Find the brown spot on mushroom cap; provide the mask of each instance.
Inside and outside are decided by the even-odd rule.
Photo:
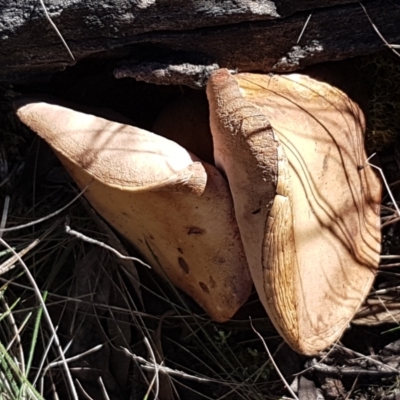
[[[241,146],[215,146],[215,157],[223,167],[231,186],[235,203],[235,211],[254,282],[261,300],[275,325],[287,342],[297,351],[307,354],[315,354],[339,338],[370,289],[378,265],[380,247],[379,210],[381,184],[371,168],[365,164],[366,157],[363,142],[364,119],[361,110],[341,91],[303,75],[271,76],[252,74],[238,74],[233,78],[225,71],[217,71],[208,84],[212,132],[216,142],[240,141],[250,136],[237,122],[243,109],[243,119],[248,118],[248,110],[265,118],[265,132],[272,128],[280,144],[274,146],[277,178],[276,194],[267,213],[251,214],[256,208],[251,204],[271,197],[270,190],[264,187],[265,195],[260,192],[260,184],[251,187],[257,180],[252,179],[247,182],[248,191],[241,191],[246,175],[237,174],[237,169],[250,170],[252,164],[254,173],[262,180],[264,172],[259,160],[259,147],[253,146],[253,155],[244,152]],[[236,112],[232,121],[222,105],[230,102],[233,98]],[[264,239],[262,243],[247,242],[252,230]],[[252,218],[260,218],[257,224],[248,223]]]
[[[195,226],[191,226],[187,228],[187,231],[188,235],[193,235],[193,234],[197,235],[201,235],[205,233],[206,232],[205,229]]]
[[[227,182],[215,168],[201,161],[176,143],[147,131],[78,112],[52,104],[26,99],[18,104],[17,114],[21,120],[49,143],[80,188],[88,186],[85,195],[95,209],[119,231],[124,233],[133,243],[158,273],[167,275],[171,282],[189,294],[217,321],[225,321],[230,318],[249,296],[252,284],[236,223],[231,217],[233,206]],[[229,282],[217,291],[208,294],[199,286],[198,282],[207,280],[211,274],[217,282]],[[182,274],[182,267],[177,260],[176,251],[179,247],[185,255],[185,262],[190,268],[190,274]],[[185,235],[187,225],[202,227],[208,235]],[[223,267],[212,260],[221,253],[228,261]],[[138,237],[156,239],[139,241]]]
[[[199,285],[204,292],[208,294],[210,293],[210,291],[207,285],[203,282],[199,282]]]
[[[179,265],[184,272],[184,273],[188,274],[190,270],[188,265],[185,260],[181,257],[179,257],[178,260]]]

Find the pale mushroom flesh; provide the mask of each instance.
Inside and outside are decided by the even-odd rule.
[[[229,319],[248,298],[252,284],[234,214],[230,192],[226,180],[213,166],[203,162],[173,141],[135,127],[121,124],[52,104],[26,98],[16,104],[18,117],[48,142],[81,189],[87,187],[85,195],[94,208],[118,231],[132,242],[142,255],[158,273],[194,298],[213,319],[221,322]]]
[[[300,74],[281,76],[275,75],[239,74],[232,77],[227,70],[218,70],[210,79],[207,90],[210,104],[210,117],[216,163],[224,170],[230,185],[234,201],[236,215],[252,276],[259,296],[275,326],[292,348],[301,353],[314,354],[338,340],[370,289],[379,263],[380,243],[380,228],[379,209],[381,193],[381,183],[368,163],[364,148],[364,117],[358,106],[339,90]],[[272,146],[274,153],[270,159],[277,170],[276,193],[271,194],[275,183],[265,176],[265,162],[259,155],[265,151],[263,146]],[[257,200],[261,207],[261,212],[254,213]]]

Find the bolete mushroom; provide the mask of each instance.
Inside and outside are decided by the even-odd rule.
[[[233,76],[226,70],[217,70],[210,78],[207,89],[216,164],[226,173],[233,197],[235,212],[251,273],[259,296],[274,325],[292,348],[301,353],[312,355],[335,342],[347,326],[371,287],[379,263],[380,243],[380,228],[379,209],[382,185],[367,162],[364,147],[364,118],[360,108],[338,89],[300,74],[281,76],[276,75],[240,74]]]
[[[85,195],[94,208],[118,231],[132,242],[156,271],[162,275],[167,275],[171,282],[194,298],[215,321],[227,321],[248,298],[252,284],[234,214],[232,200],[227,182],[215,167],[204,162],[174,142],[139,128],[110,121],[38,100],[24,99],[16,103],[17,114],[24,123],[48,142],[80,188],[88,186]]]

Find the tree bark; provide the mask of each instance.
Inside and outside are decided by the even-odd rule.
[[[133,76],[137,79],[160,84],[184,84],[194,87],[203,85],[210,71],[221,66],[240,71],[284,72],[300,69],[312,64],[372,53],[387,47],[372,25],[371,20],[389,44],[400,43],[400,4],[398,0],[372,0],[363,2],[366,13],[359,2],[351,0],[286,0],[278,1],[256,0],[91,0],[45,0],[45,8],[73,54],[73,60],[46,16],[40,0],[0,0],[0,81],[13,82],[33,79],[73,65],[78,61],[88,57],[126,59],[115,70],[115,77]]]

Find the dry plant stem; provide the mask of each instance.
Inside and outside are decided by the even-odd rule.
[[[0,228],[0,233],[5,232],[9,232],[18,230],[22,229],[38,224],[47,220],[59,214],[65,210],[70,206],[83,195],[89,186],[90,185],[88,185],[76,196],[68,203],[65,206],[54,212],[49,214],[46,216],[37,220],[24,224],[13,227],[7,228]]]
[[[0,183],[0,187],[1,187],[10,180],[10,179],[15,172],[16,172],[17,168],[14,168],[13,171],[10,172]]]
[[[400,263],[394,263],[390,264],[384,264],[380,265],[380,269],[389,268],[397,267],[400,266]]]
[[[44,11],[46,17],[53,28],[54,29],[64,45],[73,61],[75,61],[75,58],[72,53],[70,49],[60,32],[48,13],[45,5],[43,1],[44,0],[39,0],[41,4]]]
[[[157,367],[159,371],[170,375],[174,375],[178,376],[182,378],[193,380],[200,382],[211,382],[220,383],[218,381],[211,379],[193,376],[181,371],[172,369],[158,364]],[[132,353],[127,349],[123,348],[124,351],[135,360],[139,362],[145,364],[140,367],[147,370],[155,370],[155,367],[153,363],[151,363],[142,357],[136,355]]]
[[[132,314],[132,310],[125,308],[113,306],[109,306],[105,307],[103,304],[86,301],[83,299],[93,294],[89,293],[75,298],[73,298],[56,294],[51,293],[48,295],[61,300],[57,302],[53,302],[52,305],[60,303],[64,303],[65,301],[69,301],[79,303],[83,303],[92,305],[100,307],[107,310],[107,311],[112,310],[119,312],[127,313]],[[28,286],[16,283],[5,279],[0,277],[0,281],[7,285],[12,285],[30,291],[34,291],[34,289]],[[137,317],[153,317],[145,312],[140,312],[135,309],[134,316]],[[150,334],[147,330],[147,332],[150,337]]]
[[[381,255],[380,258],[385,260],[386,259],[399,259],[400,257],[400,255]]]
[[[69,370],[66,362],[65,357],[61,348],[60,342],[55,329],[43,298],[34,278],[30,272],[29,269],[19,255],[8,244],[4,239],[0,238],[0,243],[13,253],[19,261],[30,281],[35,290],[35,293],[43,309],[44,314],[48,322],[51,331],[54,336],[54,341],[63,362],[63,366],[65,371],[73,399],[79,400],[72,378],[71,374]]]
[[[232,388],[232,386],[231,385],[231,390],[226,393],[222,396],[219,397],[218,400],[222,400],[226,398],[232,394],[233,393],[237,393],[238,389],[246,384],[250,381],[250,382],[255,382],[258,380],[259,376],[266,367],[270,364],[271,364],[271,359],[268,359],[263,365],[259,367],[258,371],[254,372],[251,376],[247,377],[244,381],[240,382],[237,386]],[[285,343],[283,340],[278,346],[275,351],[274,355],[272,356],[273,358],[276,353],[278,353],[281,348]],[[252,381],[251,380],[254,374],[258,376]]]
[[[374,157],[376,153],[373,153],[366,161],[367,164],[378,171],[379,172],[381,176],[385,186],[392,201],[398,215],[400,218],[400,210],[394,197],[390,189],[382,169],[369,162],[370,159]]]
[[[377,290],[370,293],[370,295],[381,295],[390,293],[394,291],[396,291],[396,292],[400,290],[400,286],[396,286],[394,287],[383,289]]]
[[[392,45],[388,43],[384,37],[380,32],[376,26],[371,19],[365,7],[360,0],[359,3],[361,7],[366,15],[371,25],[377,34],[386,45],[387,46],[391,49],[393,53],[400,57],[400,54],[394,49],[397,48],[397,45]]]
[[[65,228],[66,233],[76,237],[81,240],[98,246],[108,250],[112,252],[122,259],[135,261],[148,268],[151,269],[151,266],[150,266],[141,260],[135,257],[127,256],[124,255],[112,247],[104,243],[89,237],[76,231],[71,229],[67,224]]]
[[[35,379],[33,381],[32,385],[35,386],[42,372],[43,366],[46,360],[48,354],[50,350],[54,340],[54,336],[53,334],[49,341],[43,354]],[[58,330],[58,326],[56,326],[55,328],[56,332]],[[43,381],[41,386],[42,388],[43,386]],[[44,374],[42,378],[44,379]]]
[[[400,371],[397,369],[386,364],[371,357],[347,348],[341,345],[335,345],[342,349],[346,351],[348,351],[359,357],[366,359],[382,368],[381,372],[382,371],[386,369],[387,372],[387,370],[395,372],[396,374],[400,374]]]
[[[351,388],[346,397],[345,400],[350,400],[350,397],[353,393],[358,381],[359,377],[359,376],[358,374],[356,378],[355,378]]]
[[[23,350],[21,344],[21,337],[20,335],[22,331],[31,317],[32,316],[32,312],[28,313],[24,320],[19,328],[18,329],[12,314],[12,310],[9,308],[7,304],[5,304],[6,311],[8,315],[7,316],[10,320],[12,327],[13,328],[15,333],[9,344],[7,345],[6,350],[9,351],[14,344],[14,342],[16,342],[18,347],[21,352],[20,359],[21,369],[25,374],[25,364]]]
[[[144,342],[149,352],[151,357],[151,361],[153,362],[155,369],[155,374],[151,384],[150,385],[148,391],[148,393],[150,393],[152,386],[153,382],[155,381],[156,388],[155,391],[154,400],[158,400],[159,390],[159,370],[155,355],[148,339],[145,336],[144,341]]]
[[[229,400],[230,396],[234,395],[243,396],[243,392],[240,392],[239,389],[241,389],[245,384],[247,380],[239,383],[232,383],[218,382],[219,384],[223,384],[228,386],[230,389],[228,392],[218,398],[217,400],[223,400],[227,398],[228,398]],[[245,399],[251,399],[254,397],[248,396],[246,392],[245,395]]]
[[[100,350],[103,346],[103,344],[100,344],[82,353],[66,359],[65,361],[68,363],[75,361],[81,358]],[[57,361],[50,363],[46,368],[46,370],[59,366],[63,364],[63,361]],[[68,348],[67,347],[64,351],[64,355],[65,354],[72,343],[72,340],[69,344]]]
[[[73,340],[71,339],[66,345],[63,350],[64,356],[68,351],[69,349],[72,344]]]
[[[18,254],[21,258],[34,248],[53,231],[58,225],[60,221],[56,221],[52,226],[43,233],[40,237],[35,240],[25,248],[21,250]],[[5,263],[0,264],[0,275],[1,275],[10,270],[14,268],[18,260],[15,256],[12,256],[4,262]],[[1,231],[0,233],[0,238],[1,236]]]
[[[1,221],[0,226],[1,230],[2,229],[6,226],[8,214],[10,198],[11,197],[7,195],[4,202],[3,212]],[[0,237],[2,237],[3,232],[0,231]]]
[[[381,297],[378,296],[378,299],[383,308],[385,309],[386,313],[388,313],[392,319],[394,323],[398,325],[399,324],[398,322],[390,311],[387,307],[384,302],[381,298]]]
[[[196,331],[199,330],[205,335],[208,341],[212,345],[212,349],[210,350],[209,346],[205,345],[202,341],[200,342],[202,350],[210,357],[210,359],[218,363],[218,356],[223,357],[223,354],[220,350],[215,344],[213,340],[203,328],[202,323],[198,323],[198,317],[195,317],[192,313],[192,317],[193,317],[196,324]],[[234,379],[233,382],[228,382],[225,380],[221,381],[213,381],[219,384],[229,385],[230,387],[234,387],[231,392],[237,392],[237,388],[247,384],[246,380],[241,380],[239,385]],[[183,321],[186,327],[191,331],[193,335],[197,335],[195,331],[187,322],[185,317]],[[224,376],[231,378],[228,371],[225,366],[220,365],[223,372]],[[195,358],[202,363],[214,373],[217,374],[217,372],[215,371],[206,364],[198,357]],[[230,368],[234,369],[234,367],[229,360],[225,358],[224,361],[228,364]],[[176,291],[174,292],[180,297],[179,293]],[[218,374],[222,379],[223,379],[222,375]],[[181,297],[181,301],[184,302],[184,301]],[[185,311],[191,311],[186,309]],[[215,353],[212,351],[214,349]]]
[[[199,330],[202,330],[209,342],[213,344],[213,350],[215,350],[217,355],[223,356],[222,354],[217,346],[214,345],[214,343],[208,335],[206,331],[203,330],[202,325],[198,321],[198,317],[194,317],[189,308],[184,308],[183,310],[190,313],[194,319]],[[218,359],[214,353],[206,346],[201,342],[202,350],[212,359],[216,362],[218,362]],[[171,287],[175,292],[175,293],[183,304],[185,304],[184,300],[176,289],[172,284]],[[188,329],[194,333],[193,329],[187,322],[185,317],[183,321]],[[158,297],[162,300],[165,300],[166,296],[158,296],[155,292],[150,292],[154,295]],[[176,304],[172,304],[177,314],[179,314],[178,310],[178,306]],[[229,376],[229,372],[223,367],[222,367],[224,374]],[[145,337],[151,337],[146,328],[146,333]],[[232,369],[234,368],[230,363],[229,365]],[[199,358],[198,361],[203,362]],[[209,367],[208,364],[204,366]],[[224,360],[227,361],[229,364],[229,360]],[[211,369],[211,371],[216,372]],[[217,382],[220,383],[222,382]]]
[[[310,20],[312,16],[312,14],[311,12],[307,19],[299,36],[296,43],[297,44],[299,43],[303,35]]]
[[[147,390],[145,395],[143,399],[146,400],[148,400],[148,398],[153,387],[156,379],[157,375],[155,374],[149,384],[148,390]],[[154,399],[155,400],[157,400],[156,396]]]
[[[320,373],[323,373],[327,375],[340,378],[345,377],[362,376],[381,377],[387,376],[389,377],[400,374],[398,371],[368,370],[352,367],[337,367],[331,366],[324,364],[317,364],[312,368]]]
[[[110,400],[110,396],[109,398],[106,388],[102,379],[100,375],[98,379],[98,380],[105,400]]]
[[[198,396],[196,398],[208,400],[215,400],[211,398],[207,396],[207,397],[202,393],[197,390],[196,391],[193,387],[183,384],[185,383],[180,382],[180,386],[185,389]],[[178,400],[180,400],[182,399],[178,397]],[[218,400],[220,399],[215,399]]]
[[[14,256],[13,256],[0,265],[0,275],[1,275],[9,271],[14,268],[17,261],[16,257]],[[37,239],[35,241],[28,245],[25,249],[21,250],[18,254],[21,258],[22,257],[35,247],[40,241],[41,240]]]
[[[5,372],[0,371],[0,380],[3,384],[4,385],[2,386],[6,388],[4,389],[10,393],[12,393],[12,389],[9,383],[9,378],[3,373]]]
[[[299,400],[299,399],[290,386],[279,369],[273,358],[271,353],[264,339],[260,333],[253,326],[251,318],[250,319],[250,324],[253,331],[255,332],[262,342],[270,360],[282,381],[285,385],[288,390],[295,400]]]
[[[43,393],[45,376],[50,370],[50,377],[51,375],[50,367],[48,366],[46,366],[46,367],[41,374],[41,381],[40,383],[41,393]],[[63,354],[65,355],[69,348],[72,343],[72,341],[71,341],[64,347],[66,348],[62,349]],[[61,365],[64,363],[61,361],[57,361],[59,362],[54,362],[50,364],[52,365]],[[46,349],[47,352],[50,348],[49,345]],[[56,328],[56,332],[58,329],[58,325]],[[53,341],[53,337],[52,340],[50,341]]]
[[[90,396],[88,396],[90,395],[86,392],[81,384],[77,378],[76,381],[76,382],[82,392],[86,397],[89,400],[95,400]]]
[[[80,201],[89,214],[100,232],[104,234],[107,238],[106,243],[118,251],[125,256],[129,256],[129,254],[125,247],[122,244],[112,229],[101,218],[96,212],[89,204],[88,201],[81,197]],[[120,259],[119,265],[121,266],[123,271],[127,274],[144,310],[144,305],[141,293],[140,284],[140,278],[139,278],[136,266],[132,260],[124,260]]]
[[[400,217],[395,217],[397,218],[390,219],[390,220],[386,222],[381,225],[381,229],[382,229],[387,226],[391,225],[399,221],[400,221]],[[392,218],[392,217],[393,216],[389,217]]]
[[[21,340],[20,333],[23,328],[25,324],[24,322],[19,329],[17,328],[15,320],[9,307],[7,303],[5,302],[4,297],[1,298],[4,307],[5,307],[6,311],[8,314],[7,318],[11,321],[10,322],[11,327],[14,332],[14,337],[10,342],[5,350],[9,351],[15,340],[19,354],[19,362],[21,371],[25,376],[25,360],[23,351],[21,343]]]

